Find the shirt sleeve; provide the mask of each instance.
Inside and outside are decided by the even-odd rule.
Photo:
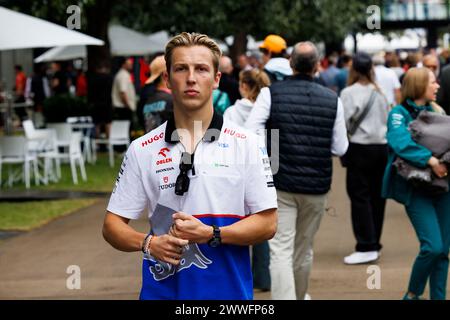
[[[414,166],[422,168],[426,167],[429,160],[432,155],[431,151],[424,147],[418,144],[413,140],[408,128],[405,117],[402,113],[395,109],[393,109],[389,114],[387,126],[388,124],[387,138],[388,144],[393,150],[397,156],[409,162]]]
[[[332,141],[331,151],[333,155],[337,156],[341,156],[345,154],[348,148],[349,142],[348,143],[347,131],[344,116],[344,112],[342,103],[339,97],[338,101],[336,118],[334,123]]]
[[[450,114],[450,102],[448,90],[450,83],[449,79],[450,79],[450,72],[447,72],[449,76],[444,75],[446,74],[441,74],[440,81],[440,87],[437,94],[437,103],[441,106],[443,107],[447,114]]]
[[[249,152],[246,165],[245,194],[245,204],[251,214],[257,213],[268,209],[277,208],[277,197],[274,185],[271,167],[266,147],[261,139],[254,137],[249,143]]]
[[[118,84],[119,92],[127,93],[128,91],[128,86],[130,81],[131,81],[126,74],[121,74],[119,78],[118,79]]]
[[[138,219],[146,207],[149,201],[144,189],[141,172],[139,168],[134,148],[133,142],[128,149],[124,158],[116,180],[114,189],[111,195],[107,210],[122,217],[130,219]]]
[[[271,97],[270,90],[267,86],[266,88],[262,88],[257,98],[250,114],[246,122],[244,127],[249,129],[254,132],[259,133],[257,134],[262,135],[266,125],[266,123],[270,116],[271,104]]]
[[[401,88],[401,84],[397,76],[393,70],[391,70],[393,81],[394,89],[399,89]]]

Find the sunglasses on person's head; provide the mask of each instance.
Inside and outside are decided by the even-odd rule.
[[[192,169],[193,169],[194,154],[191,154],[187,152],[183,152],[181,156],[180,166],[179,164],[180,173],[177,178],[176,180],[175,189],[175,194],[181,196],[186,192],[187,192],[189,188],[190,180],[188,176],[188,171]]]
[[[425,67],[429,69],[436,70],[438,69],[438,66],[434,65],[425,65]]]

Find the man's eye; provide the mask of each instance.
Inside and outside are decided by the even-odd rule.
[[[185,70],[185,67],[177,67],[176,66],[175,71],[181,71]]]

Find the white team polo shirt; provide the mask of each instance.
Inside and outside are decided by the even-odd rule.
[[[152,233],[158,235],[167,234],[173,222],[172,215],[173,211],[180,211],[194,216],[207,225],[216,225],[220,227],[232,224],[252,214],[277,207],[277,200],[268,156],[264,145],[260,145],[261,140],[254,134],[215,114],[208,130],[195,149],[193,165],[193,170],[189,170],[190,185],[188,191],[181,196],[175,194],[175,183],[180,171],[179,167],[181,155],[184,149],[176,132],[173,118],[154,130],[133,142],[125,155],[108,207],[109,212],[131,219],[137,219],[147,207]],[[214,299],[235,300],[253,298],[253,285],[248,246],[228,245],[224,244],[214,249],[205,244],[194,244],[185,246],[179,266],[173,266],[144,254],[142,270],[142,279],[141,299]]]
[[[124,158],[108,207],[109,211],[126,218],[137,219],[146,208],[148,208],[148,218],[152,216],[153,211],[158,204],[192,215],[232,215],[242,217],[268,209],[277,207],[276,195],[268,156],[265,148],[256,135],[215,114],[209,128],[202,141],[197,145],[194,155],[194,170],[189,170],[190,185],[188,190],[183,196],[175,195],[175,182],[180,172],[179,167],[181,156],[184,149],[176,133],[173,118],[147,134],[133,141]]]

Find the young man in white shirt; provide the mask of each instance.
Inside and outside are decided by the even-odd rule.
[[[168,71],[164,76],[173,95],[174,115],[172,119],[132,143],[125,157],[108,207],[103,228],[104,238],[114,247],[122,251],[144,251],[141,299],[253,299],[252,278],[248,246],[272,238],[276,231],[277,209],[276,195],[266,150],[260,145],[258,137],[213,113],[212,93],[218,86],[221,74],[218,70],[218,63],[221,53],[216,43],[205,35],[182,33],[171,40],[166,47],[165,57]],[[152,229],[148,235],[135,230],[128,225],[129,219],[137,219],[146,208]]]

